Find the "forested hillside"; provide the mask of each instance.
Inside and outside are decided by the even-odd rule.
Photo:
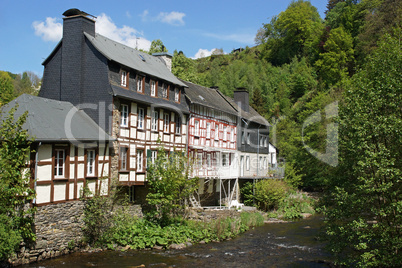
[[[25,72],[22,74],[15,74],[8,72],[4,71],[0,71],[0,106],[5,104],[17,97],[25,93],[33,95],[36,95],[40,87],[41,80],[37,75],[31,72]]]
[[[183,79],[209,87],[216,86],[226,95],[233,96],[233,90],[241,86],[250,91],[250,103],[258,112],[266,117],[273,126],[271,141],[279,148],[281,156],[286,158],[287,173],[295,182],[299,181],[301,186],[319,189],[326,185],[328,176],[332,171],[332,166],[325,163],[309,153],[305,148],[307,146],[318,152],[325,153],[326,148],[327,128],[329,120],[325,120],[325,107],[331,103],[342,100],[342,94],[345,90],[344,83],[362,67],[368,57],[377,46],[377,43],[385,33],[398,36],[396,28],[401,26],[402,1],[392,0],[329,0],[325,19],[321,19],[315,7],[308,1],[293,1],[286,10],[263,23],[255,38],[256,46],[239,49],[224,55],[219,51],[208,57],[195,60],[188,58],[181,52],[174,51],[173,66],[174,74]],[[303,128],[303,123],[318,110],[322,111],[322,122]]]
[[[316,9],[307,1],[299,0],[291,3],[286,10],[264,22],[255,39],[257,46],[234,51],[225,55],[221,53],[194,61],[175,51],[173,61],[173,72],[179,77],[207,86],[218,86],[223,93],[231,97],[236,87],[246,87],[250,93],[250,104],[272,124],[271,141],[280,149],[280,155],[286,159],[286,180],[298,187],[323,191],[321,210],[327,218],[325,233],[329,250],[337,257],[337,263],[349,267],[399,267],[402,262],[402,182],[402,134],[402,0],[328,0],[325,20],[321,19]]]

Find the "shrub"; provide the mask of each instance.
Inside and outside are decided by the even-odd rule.
[[[255,185],[255,200],[257,205],[259,209],[266,211],[274,209],[278,209],[279,205],[286,196],[289,187],[284,181],[275,179],[267,179],[258,181]]]

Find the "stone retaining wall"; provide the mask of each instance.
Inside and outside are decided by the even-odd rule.
[[[35,216],[35,230],[37,238],[36,242],[33,246],[22,244],[14,257],[9,260],[9,263],[14,266],[39,261],[64,255],[79,250],[78,246],[80,245],[83,237],[82,227],[84,226],[83,217],[84,201],[72,201],[63,203],[49,205],[38,207]],[[141,205],[133,205],[125,207],[130,214],[140,217],[142,217]]]

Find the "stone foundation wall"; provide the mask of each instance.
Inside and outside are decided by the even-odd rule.
[[[76,249],[76,245],[78,245],[82,238],[83,214],[84,203],[81,201],[70,202],[62,203],[38,207],[35,216],[35,230],[37,238],[35,245],[29,246],[30,245],[21,244],[19,251],[16,252],[16,256],[8,261],[14,266],[34,262],[67,254]]]

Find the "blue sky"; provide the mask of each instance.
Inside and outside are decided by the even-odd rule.
[[[215,48],[222,49],[227,53],[239,47],[254,46],[254,36],[263,23],[268,23],[271,17],[278,14],[286,9],[291,0],[263,0],[237,1],[217,0],[191,1],[173,0],[169,1],[155,0],[140,1],[120,0],[110,1],[100,0],[94,1],[78,0],[0,0],[0,70],[21,73],[25,71],[31,71],[41,77],[43,73],[42,62],[51,52],[60,40],[62,32],[62,13],[71,8],[77,8],[97,17],[96,22],[96,31],[115,40],[134,47],[148,49],[152,40],[161,39],[171,54],[174,50],[183,51],[187,57],[197,58],[202,55],[207,56]],[[328,0],[311,0],[312,5],[316,7],[323,18]]]

